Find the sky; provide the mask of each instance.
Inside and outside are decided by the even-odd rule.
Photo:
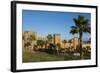
[[[70,33],[71,27],[71,26],[75,26],[75,24],[73,20],[73,18],[77,18],[79,14],[80,15],[83,15],[87,20],[88,18],[90,25],[91,23],[90,24],[91,19],[90,21],[91,17],[91,14],[89,13],[85,13],[69,12],[62,12],[48,11],[44,11],[28,10],[23,10],[22,13],[22,19],[23,31],[30,31],[37,32],[38,36],[40,36],[44,37],[48,35],[48,34],[52,34],[52,35],[56,33],[61,34],[61,38],[64,39],[68,40],[74,37],[79,37],[79,35],[77,34],[73,35]],[[88,33],[84,33],[83,35],[83,39],[86,40],[89,38],[89,34]]]

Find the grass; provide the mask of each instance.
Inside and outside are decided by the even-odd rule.
[[[55,61],[64,60],[64,57],[63,56],[53,55],[42,52],[37,52],[33,53],[29,52],[24,52],[23,55],[23,62],[33,62],[46,61]]]
[[[80,57],[79,56],[75,56],[71,54],[69,56],[68,54],[64,55],[56,55],[50,54],[43,52],[34,52],[36,53],[28,52],[23,52],[23,62],[27,63],[28,62],[38,62],[51,61],[60,61],[73,60],[80,60]],[[90,59],[90,55],[89,54],[87,55],[88,54],[84,55],[84,59]]]

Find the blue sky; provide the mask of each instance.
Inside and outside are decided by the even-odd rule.
[[[91,14],[89,13],[85,13],[69,12],[62,12],[48,11],[44,11],[28,10],[23,10],[22,15],[22,20],[23,24],[22,22],[23,26],[23,31],[30,31],[37,32],[38,35],[44,37],[48,35],[48,34],[52,34],[57,33],[61,34],[61,38],[63,39],[67,39],[67,40],[72,38],[74,37],[78,37],[78,34],[74,35],[73,35],[69,33],[71,29],[71,26],[74,26],[75,24],[73,20],[73,18],[77,18],[79,14],[80,15],[86,16],[84,17],[89,20],[91,19]],[[88,33],[84,33],[83,35],[83,39],[87,40],[89,38],[89,34]]]

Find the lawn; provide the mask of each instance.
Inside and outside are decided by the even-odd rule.
[[[38,62],[51,61],[59,61],[72,60],[80,60],[80,57],[79,56],[75,56],[70,54],[71,55],[65,54],[67,55],[54,55],[43,52],[34,52],[36,53],[28,52],[23,52],[23,61],[24,63],[31,62]],[[90,59],[90,55],[86,55],[84,56],[85,58],[83,59]]]

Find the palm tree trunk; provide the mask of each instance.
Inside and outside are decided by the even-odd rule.
[[[83,33],[81,31],[80,34],[80,38],[79,36],[80,40],[80,59],[83,59],[83,55],[82,48],[82,37]]]

